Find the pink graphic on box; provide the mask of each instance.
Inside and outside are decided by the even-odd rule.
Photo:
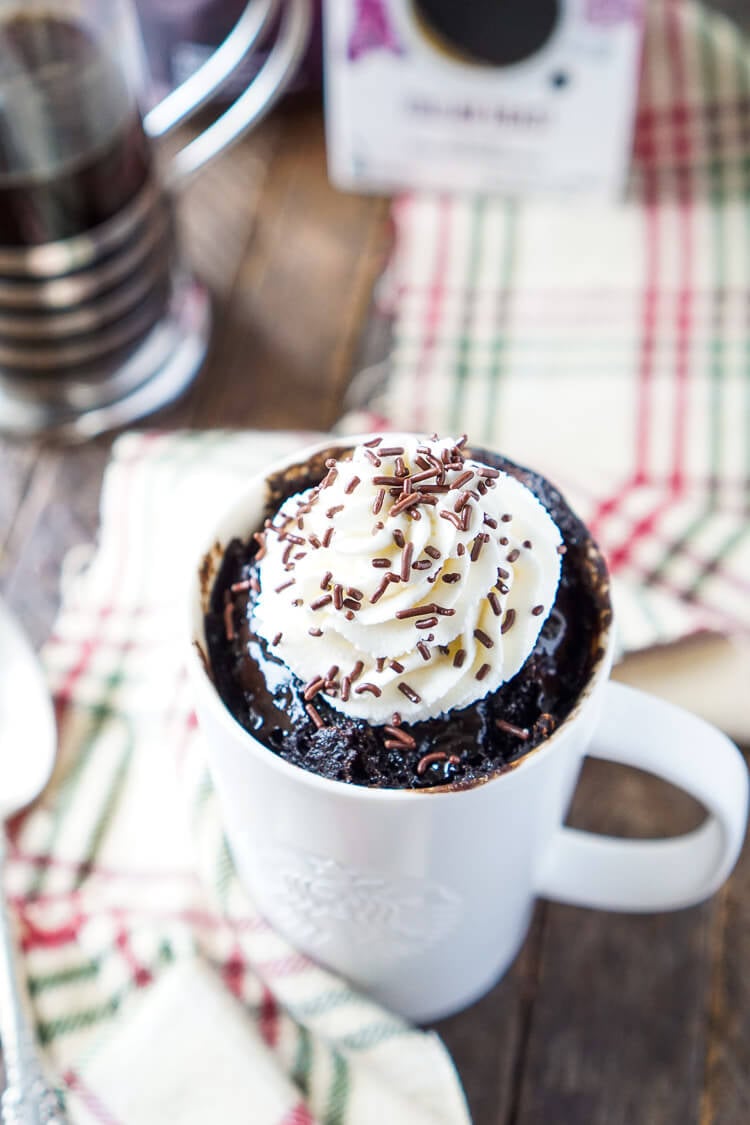
[[[356,61],[373,50],[384,49],[396,55],[401,55],[405,52],[393,28],[389,13],[387,0],[355,0],[355,9],[354,24],[349,40],[347,56],[350,61]]]
[[[586,0],[585,11],[585,18],[587,22],[601,26],[612,26],[624,22],[639,22],[643,17],[643,0]]]

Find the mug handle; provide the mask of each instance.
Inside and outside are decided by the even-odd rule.
[[[536,882],[537,893],[552,900],[576,905],[627,912],[645,912],[678,909],[700,902],[718,889],[735,864],[744,840],[748,803],[748,772],[740,751],[720,730],[682,709],[625,685],[612,682],[605,685],[602,716],[587,752],[590,756],[643,769],[687,791],[707,808],[708,815],[701,827],[684,835],[663,840],[624,840],[560,826],[544,854]]]
[[[311,0],[286,0],[278,36],[265,62],[245,92],[211,125],[173,157],[167,179],[170,186],[178,185],[227,148],[267,114],[284,92],[297,71],[309,41],[312,22]],[[146,133],[154,139],[164,136],[204,105],[227,80],[260,38],[279,8],[279,0],[253,0],[247,7],[227,39],[195,73],[146,114],[143,122]]]

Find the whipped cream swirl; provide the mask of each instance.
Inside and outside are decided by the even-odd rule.
[[[259,569],[261,591],[254,612],[254,629],[305,684],[311,707],[318,692],[338,711],[374,724],[390,723],[395,712],[411,723],[462,708],[492,692],[518,672],[530,654],[555,599],[560,573],[562,535],[539,500],[515,478],[463,456],[461,441],[388,434],[357,446],[348,458],[327,462],[328,474],[320,484],[285,501],[264,534]]]

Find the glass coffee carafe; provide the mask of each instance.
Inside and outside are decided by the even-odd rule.
[[[18,435],[52,431],[81,438],[124,423],[172,400],[190,383],[206,355],[211,309],[206,292],[181,261],[174,230],[173,200],[176,187],[263,116],[292,79],[306,48],[310,24],[309,0],[253,0],[226,41],[189,80],[143,116],[140,103],[146,86],[140,30],[131,0],[0,0],[0,430]],[[234,104],[165,166],[155,159],[154,142],[204,104],[263,38],[273,37],[264,66]]]

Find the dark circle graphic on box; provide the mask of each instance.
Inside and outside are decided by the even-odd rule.
[[[552,36],[560,17],[561,0],[460,0],[413,0],[413,6],[422,29],[431,41],[450,55],[464,62],[472,62],[495,67],[509,66],[524,61],[539,52]]]

